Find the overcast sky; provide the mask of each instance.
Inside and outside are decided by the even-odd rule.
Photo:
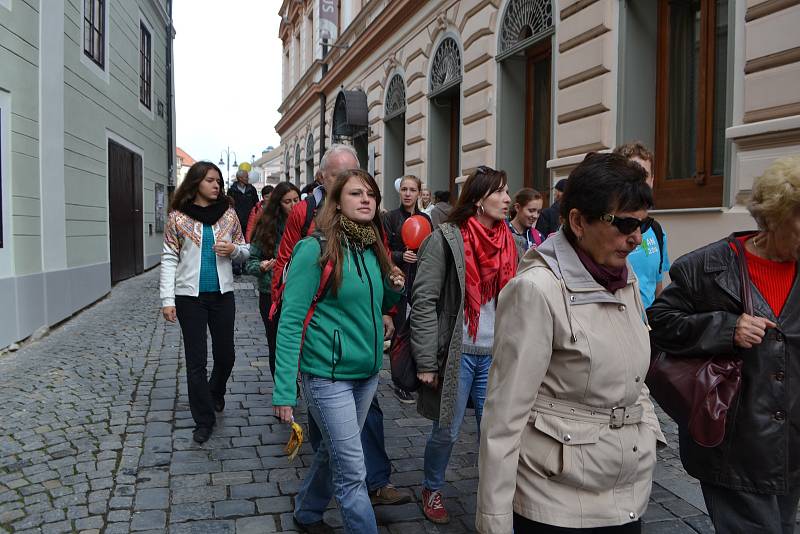
[[[175,0],[173,10],[176,37],[174,42],[177,144],[196,160],[206,159],[218,164],[221,152],[229,146],[241,161],[250,161],[251,155],[261,156],[261,151],[269,145],[277,146],[280,140],[273,128],[280,117],[277,111],[281,99],[282,47],[278,34],[280,19],[277,13],[281,2],[273,0]]]

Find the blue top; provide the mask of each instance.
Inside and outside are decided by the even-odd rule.
[[[667,251],[668,247],[666,231],[664,235],[664,250],[663,265],[659,266],[660,260],[659,245],[654,231],[651,227],[642,235],[642,243],[628,255],[628,259],[639,281],[640,293],[644,307],[648,308],[655,299],[656,285],[663,280],[663,273],[668,271],[670,267],[670,261]]]
[[[213,249],[214,241],[213,229],[210,225],[204,224],[203,229],[199,283],[199,292],[215,292],[220,291],[219,279],[217,269],[216,258],[216,254]]]

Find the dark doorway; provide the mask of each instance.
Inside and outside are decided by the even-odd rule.
[[[429,158],[429,186],[432,191],[439,190],[449,190],[452,197],[457,195],[455,180],[460,174],[460,99],[461,95],[460,84],[457,84],[430,99],[430,111],[429,115],[430,127]]]
[[[369,165],[368,142],[367,131],[363,131],[354,137],[352,143],[358,157],[360,169],[368,170]]]
[[[389,210],[399,207],[399,194],[395,188],[395,180],[405,174],[405,114],[400,114],[385,123],[384,156],[384,180],[383,207]]]
[[[142,201],[142,160],[141,156],[110,140],[108,146],[109,224],[111,282],[115,283],[143,272],[143,224]]]

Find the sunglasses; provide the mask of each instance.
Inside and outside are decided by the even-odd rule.
[[[610,214],[604,214],[599,219],[604,222],[611,224],[617,228],[622,234],[627,235],[634,233],[638,228],[643,235],[648,229],[650,229],[654,221],[652,217],[646,217],[643,219],[639,219],[631,217],[620,217]]]

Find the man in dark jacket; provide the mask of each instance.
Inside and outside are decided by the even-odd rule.
[[[259,201],[258,194],[254,186],[249,183],[249,176],[247,171],[243,170],[239,170],[236,174],[236,182],[229,187],[227,195],[234,199],[234,208],[238,216],[243,234],[246,234],[249,215],[252,209]]]
[[[561,225],[560,218],[560,201],[567,184],[567,179],[561,179],[556,184],[554,190],[555,199],[552,205],[542,211],[536,225],[536,229],[541,233],[542,237],[546,239],[550,234],[558,231]]]

